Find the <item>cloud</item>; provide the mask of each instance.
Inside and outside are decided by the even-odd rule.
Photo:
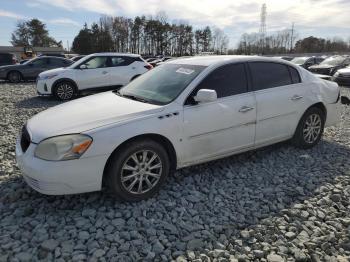
[[[215,26],[225,30],[229,35],[230,38],[236,42],[240,35],[245,32],[258,32],[260,23],[260,8],[263,3],[267,3],[267,32],[269,33],[286,28],[290,28],[294,21],[295,27],[303,36],[303,32],[317,35],[318,31],[323,38],[327,33],[323,28],[336,28],[337,30],[332,30],[328,32],[329,36],[333,36],[333,32],[346,32],[346,29],[350,23],[350,17],[346,11],[350,9],[350,0],[237,0],[188,0],[184,1],[174,0],[65,0],[32,0],[31,3],[39,3],[43,6],[49,6],[65,10],[73,16],[76,12],[88,12],[103,15],[122,16],[133,17],[139,15],[155,15],[161,11],[165,11],[168,17],[170,22],[177,21],[186,21],[196,27],[211,26]],[[343,33],[344,37],[348,37],[349,33]]]
[[[0,9],[0,17],[4,17],[16,19],[25,19],[26,17],[22,15],[8,11]]]
[[[78,22],[68,18],[56,18],[58,19],[53,19],[46,21],[49,23],[59,25],[76,26],[78,27],[81,26]]]

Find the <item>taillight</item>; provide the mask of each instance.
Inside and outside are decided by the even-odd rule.
[[[150,64],[148,64],[144,66],[145,68],[149,70],[153,69],[153,66]]]

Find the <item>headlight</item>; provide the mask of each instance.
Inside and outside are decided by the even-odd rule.
[[[45,160],[56,161],[71,160],[80,158],[83,153],[88,149],[92,142],[92,138],[90,136],[79,134],[74,134],[72,135],[66,135],[49,138],[40,142],[35,151],[34,155],[38,158]]]
[[[40,77],[40,74],[38,78],[40,80],[46,80],[51,79],[57,76],[57,74],[52,74],[54,75],[49,75],[42,77]]]
[[[339,72],[336,72],[333,76],[335,77],[339,76]]]

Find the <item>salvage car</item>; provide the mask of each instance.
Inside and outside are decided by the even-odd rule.
[[[297,57],[293,59],[292,58],[291,62],[298,65],[303,67],[303,68],[307,69],[311,66],[320,64],[326,58],[320,57]]]
[[[23,80],[35,80],[41,72],[52,69],[57,68],[67,67],[73,63],[72,61],[64,58],[56,57],[50,57],[42,56],[27,61],[21,64],[12,65],[6,66],[0,66],[0,79],[7,80],[12,83],[17,83]]]
[[[212,56],[180,59],[167,62],[144,74],[117,91],[106,92],[82,98],[62,104],[39,113],[27,121],[17,141],[16,150],[17,162],[27,183],[38,192],[52,195],[73,194],[100,190],[105,186],[118,196],[129,201],[143,200],[154,195],[172,172],[177,169],[225,157],[287,140],[300,148],[311,148],[319,142],[323,133],[324,127],[335,125],[339,122],[340,89],[336,83],[320,79],[304,69],[286,61],[260,57],[238,56]]]
[[[350,57],[346,56],[333,56],[328,58],[323,61],[318,65],[310,66],[308,70],[314,73],[324,75],[328,75],[332,76],[338,69],[344,68],[350,65]]]
[[[143,60],[140,55],[133,54],[111,53],[96,53],[84,57],[68,67],[47,71],[39,75],[36,83],[37,93],[43,96],[53,96],[59,100],[70,100],[82,92],[103,91],[120,88],[144,73],[153,68],[151,65]]]

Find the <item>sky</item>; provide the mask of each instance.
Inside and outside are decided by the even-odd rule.
[[[201,28],[207,25],[223,29],[230,39],[230,47],[235,48],[242,34],[247,33],[258,32],[260,24],[260,11],[263,3],[267,4],[267,34],[291,27],[294,22],[299,38],[312,35],[326,38],[341,37],[345,40],[350,40],[350,0],[0,0],[0,45],[10,45],[11,34],[15,29],[17,21],[33,18],[38,18],[46,24],[50,34],[57,40],[62,40],[64,47],[71,43],[85,22],[89,25],[93,22],[98,20],[101,15],[134,17],[138,15],[155,15],[159,12],[166,12],[169,22],[185,21],[197,28]]]

